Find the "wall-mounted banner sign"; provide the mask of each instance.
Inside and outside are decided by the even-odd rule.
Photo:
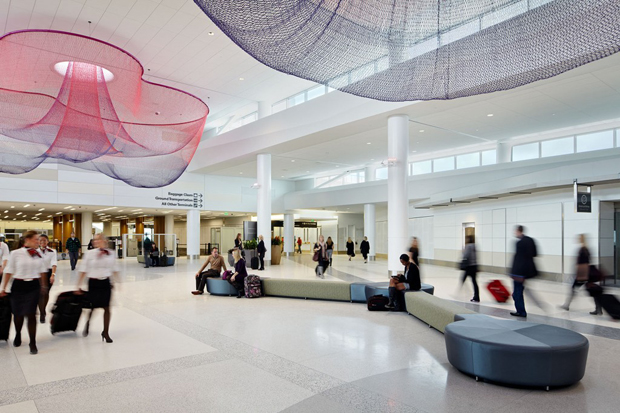
[[[166,197],[156,196],[155,200],[161,203],[161,206],[173,207],[192,208],[203,208],[203,194],[195,192],[193,193],[184,193],[168,192]]]
[[[575,180],[574,185],[574,196],[575,212],[580,213],[591,213],[592,205],[592,187],[589,185],[584,185],[578,184]]]

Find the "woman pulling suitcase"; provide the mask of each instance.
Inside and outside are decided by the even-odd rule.
[[[39,234],[35,231],[28,231],[23,235],[24,247],[13,251],[10,256],[0,291],[0,297],[6,296],[5,290],[10,278],[14,279],[11,289],[11,304],[16,332],[14,343],[15,348],[21,346],[21,332],[25,316],[28,320],[28,327],[30,354],[38,354],[36,343],[36,313],[41,293],[47,293],[48,288],[47,279],[47,272],[42,258],[38,251],[39,245]]]
[[[80,266],[79,277],[76,294],[84,294],[80,288],[85,277],[88,277],[88,297],[92,305],[92,309],[89,315],[83,334],[86,337],[89,333],[89,326],[93,311],[97,308],[103,308],[104,312],[104,321],[103,330],[101,334],[102,339],[109,343],[113,342],[109,335],[110,317],[111,319],[110,303],[112,287],[111,278],[118,279],[118,271],[116,267],[116,259],[113,251],[106,248],[108,243],[106,237],[101,234],[97,234],[94,239],[95,249],[86,252]]]

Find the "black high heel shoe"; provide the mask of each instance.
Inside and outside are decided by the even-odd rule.
[[[38,350],[36,344],[31,344],[29,345],[30,349],[30,353],[31,355],[35,355],[38,354]]]
[[[113,341],[109,336],[107,333],[103,332],[101,333],[102,341],[104,341],[105,339],[106,343],[113,343]]]
[[[21,338],[21,334],[17,334],[15,338],[13,343],[14,347],[20,347],[22,343]]]
[[[83,333],[83,337],[87,337],[89,334],[89,321],[87,321],[87,322],[84,329]]]

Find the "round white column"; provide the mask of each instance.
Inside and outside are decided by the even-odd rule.
[[[375,165],[365,166],[365,182],[369,182],[377,180],[376,179],[376,174],[377,166]]]
[[[258,119],[261,119],[270,115],[271,113],[271,106],[268,102],[264,101],[259,101],[258,104]]]
[[[81,212],[81,237],[80,241],[82,245],[82,253],[86,252],[89,241],[93,238],[92,233],[92,228],[93,212]]]
[[[290,256],[294,255],[295,240],[294,233],[294,228],[295,222],[293,214],[284,214],[284,252],[286,256]]]
[[[187,227],[187,256],[189,260],[194,260],[200,258],[200,211],[197,209],[191,209],[187,211],[187,219],[186,223]]]
[[[174,215],[170,213],[165,216],[165,228],[164,230],[166,234],[174,234]],[[169,236],[165,236],[165,249],[169,251],[172,250],[174,255],[176,253],[176,247],[173,241],[173,237]]]
[[[376,257],[376,248],[375,244],[376,240],[376,223],[375,204],[364,204],[364,232],[370,244],[369,259],[371,261],[375,261]]]
[[[399,259],[400,255],[407,250],[408,237],[407,233],[408,227],[408,163],[409,141],[409,119],[407,115],[396,115],[388,117],[388,235],[388,271],[391,275],[403,269]]]
[[[258,235],[263,235],[267,250],[265,254],[265,264],[269,265],[271,260],[271,199],[271,154],[257,154],[257,181],[258,185],[257,208],[257,231]]]

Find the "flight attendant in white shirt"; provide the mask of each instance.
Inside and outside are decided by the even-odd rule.
[[[57,250],[48,247],[49,240],[46,234],[41,234],[39,238],[40,245],[39,252],[44,261],[44,265],[47,271],[46,273],[49,289],[52,287],[54,282],[57,265]],[[45,293],[42,293],[39,300],[40,323],[45,323],[46,317],[46,308],[49,301],[49,290]]]
[[[2,276],[5,268],[6,268],[10,253],[9,250],[8,246],[4,241],[0,241],[0,285],[2,281]],[[4,234],[0,234],[0,239],[4,239],[5,235]]]
[[[76,294],[82,294],[80,287],[85,277],[88,277],[88,284],[89,300],[91,301],[93,309],[90,314],[82,336],[87,336],[89,332],[90,319],[95,308],[104,308],[104,328],[101,334],[102,339],[109,343],[113,342],[109,335],[109,328],[111,315],[110,308],[110,304],[112,285],[111,278],[118,279],[118,271],[116,265],[116,258],[113,250],[107,249],[108,242],[106,237],[102,234],[96,234],[94,238],[94,243],[95,249],[89,250],[85,253],[80,265],[79,272],[79,277]]]
[[[11,289],[11,303],[16,333],[13,345],[18,348],[21,344],[21,331],[25,317],[28,317],[28,330],[30,341],[30,354],[38,354],[36,343],[36,312],[41,292],[47,293],[48,286],[44,261],[37,250],[39,246],[39,234],[35,231],[28,231],[23,235],[24,247],[13,251],[10,256],[0,292],[0,296],[6,296],[5,290],[10,278],[14,279]]]

